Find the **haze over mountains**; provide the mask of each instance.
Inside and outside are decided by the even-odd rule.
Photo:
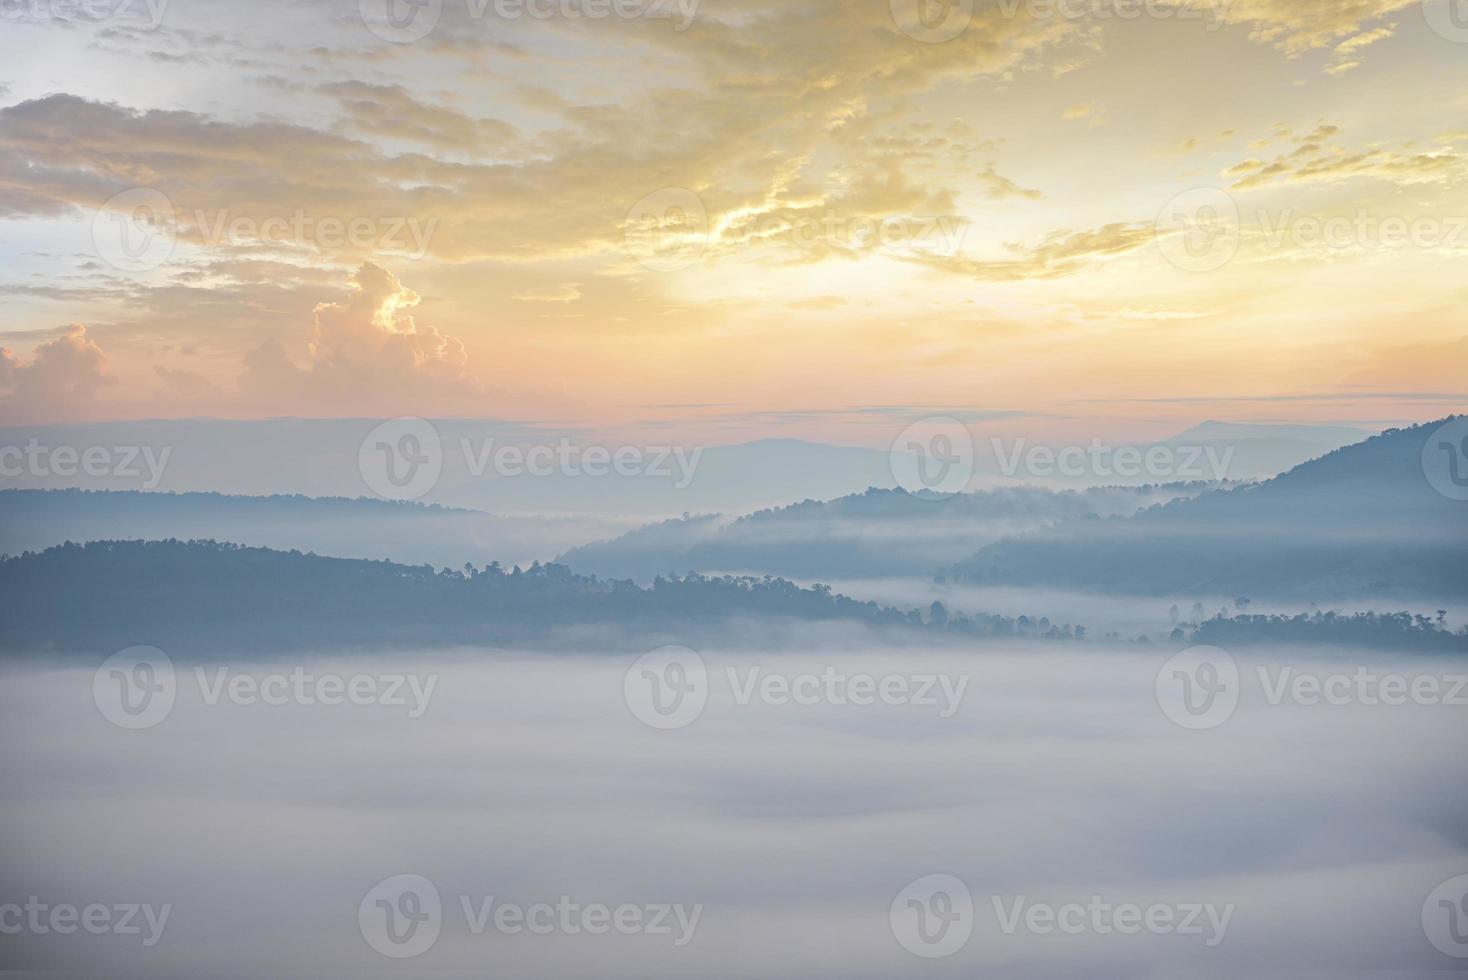
[[[1221,594],[1310,600],[1362,596],[1410,596],[1461,598],[1468,596],[1468,515],[1462,501],[1447,498],[1432,487],[1424,473],[1425,444],[1441,422],[1388,432],[1299,466],[1272,480],[1168,503],[1126,519],[1083,519],[989,545],[949,570],[953,577],[974,582],[1149,595]]]
[[[38,551],[70,541],[116,540],[209,539],[281,550],[298,550],[345,558],[388,559],[404,563],[458,568],[467,562],[502,561],[506,566],[546,560],[562,550],[617,534],[631,522],[604,517],[504,517],[466,509],[383,500],[286,496],[229,496],[213,493],[151,493],[138,491],[0,490],[0,555]]]
[[[1460,503],[1435,491],[1423,474],[1423,449],[1437,423],[1387,433],[1330,453],[1262,483],[1219,488],[1202,485],[1170,485],[1140,489],[1100,488],[1077,493],[1024,488],[943,497],[873,489],[860,495],[761,512],[733,521],[712,517],[666,522],[631,532],[619,539],[582,546],[563,555],[565,563],[593,574],[644,579],[668,571],[734,571],[827,580],[929,575],[977,584],[1150,596],[1244,596],[1308,601],[1375,596],[1458,598],[1468,596],[1468,522]],[[1194,435],[1230,436],[1230,428],[1204,426]]]
[[[701,513],[741,514],[809,499],[824,500],[898,486],[888,448],[840,446],[777,437],[734,445],[701,445],[673,436],[626,440],[557,424],[449,419],[431,422],[441,451],[442,473],[421,501],[509,516],[599,516],[626,523]],[[376,495],[360,471],[362,444],[382,420],[344,419],[275,419],[256,421],[185,419],[2,428],[0,447],[126,447],[137,452],[130,466],[92,475],[45,465],[0,466],[0,488],[131,490],[352,498]],[[1030,473],[1010,464],[1030,451],[1050,449],[1043,439],[994,438],[974,428],[972,487],[1031,485],[1066,487],[1268,477],[1366,434],[1334,426],[1239,426],[1210,423],[1166,440],[1132,446],[1141,454],[1156,446],[1197,451],[1189,471],[1165,475]],[[593,450],[632,452],[631,476],[562,473],[506,475],[494,460],[500,451],[559,450],[564,444],[575,456]]]
[[[811,500],[741,516],[686,516],[633,529],[592,518],[507,518],[464,509],[363,499],[25,490],[0,491],[0,553],[42,552],[4,563],[9,592],[24,612],[13,620],[16,640],[41,644],[107,641],[84,624],[134,624],[140,642],[151,632],[180,635],[185,646],[206,649],[254,635],[267,648],[308,640],[502,642],[592,622],[634,631],[697,628],[732,617],[833,618],[861,622],[958,628],[961,615],[982,630],[1064,636],[1084,624],[1063,596],[1085,593],[1177,599],[1246,596],[1279,611],[1340,599],[1389,598],[1417,608],[1440,600],[1455,613],[1468,594],[1468,528],[1461,502],[1439,493],[1424,475],[1424,446],[1436,424],[1386,432],[1254,484],[1186,483],[1065,490],[1019,487],[946,495],[875,487],[826,501]],[[890,610],[780,581],[698,587],[688,573],[838,582],[858,596],[884,593],[858,587],[863,579],[910,583]],[[920,584],[1034,590],[1008,620],[976,605],[938,609]],[[1205,425],[1192,443],[1244,434]],[[1270,429],[1269,439],[1303,445],[1301,433]],[[768,444],[728,448],[734,455],[767,452]],[[248,609],[273,611],[268,629]],[[115,543],[56,549],[63,541]],[[562,567],[537,564],[559,553]],[[523,577],[513,566],[535,564]]]
[[[589,574],[646,581],[657,575],[684,571],[762,573],[806,579],[823,579],[931,575],[933,571],[1007,535],[1031,530],[1067,519],[1091,515],[1125,516],[1155,504],[1202,492],[1210,487],[1200,483],[1127,488],[1115,487],[1068,491],[1021,487],[946,496],[876,488],[830,501],[807,501],[734,519],[715,515],[674,520],[640,528],[614,540],[585,545],[571,550],[558,560]]]

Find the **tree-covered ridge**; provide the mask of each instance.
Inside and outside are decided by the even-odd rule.
[[[947,495],[878,488],[825,501],[808,500],[731,519],[717,515],[695,516],[648,525],[609,541],[585,545],[566,552],[558,560],[589,574],[645,580],[670,571],[732,571],[811,579],[849,579],[931,574],[1001,537],[1080,517],[1129,515],[1161,503],[1202,493],[1218,485],[1209,483],[1170,484],[1057,491],[1038,487],[1013,487]]]
[[[713,630],[734,620],[836,622],[973,637],[1029,635],[1061,638],[1085,631],[1022,618],[952,616],[938,603],[925,615],[858,601],[819,586],[804,588],[778,578],[683,576],[660,577],[649,587],[577,574],[559,564],[504,568],[497,563],[453,569],[327,557],[214,542],[166,540],[73,543],[0,561],[0,586],[10,603],[2,643],[11,649],[106,650],[142,643],[208,652],[364,646],[432,646],[483,643],[536,643],[559,629],[597,626],[641,633]]]
[[[1468,626],[1452,633],[1445,624],[1445,611],[1440,611],[1435,619],[1421,614],[1364,612],[1345,614],[1327,611],[1293,614],[1219,616],[1201,623],[1192,634],[1192,642],[1222,647],[1264,644],[1324,644],[1398,648],[1425,651],[1468,652]]]
[[[1423,472],[1424,447],[1442,421],[1388,432],[1313,460],[1269,481],[1177,500],[1125,518],[1075,520],[990,544],[943,573],[949,578],[994,585],[1070,589],[1118,594],[1169,596],[1240,594],[1305,601],[1380,596],[1456,599],[1468,595],[1468,505],[1437,493]]]

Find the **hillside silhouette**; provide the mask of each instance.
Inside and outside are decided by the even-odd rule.
[[[143,643],[198,654],[306,649],[526,644],[555,646],[555,632],[595,626],[595,640],[620,633],[734,636],[737,621],[839,622],[900,630],[934,630],[966,637],[1032,635],[1060,639],[1075,633],[1044,620],[951,616],[936,606],[925,614],[856,601],[821,586],[803,588],[780,579],[689,576],[661,578],[645,589],[629,581],[603,581],[551,563],[505,569],[497,563],[455,570],[277,551],[215,542],[167,540],[72,544],[0,560],[0,587],[7,600],[6,626],[0,644],[11,650],[97,652]]]
[[[1386,432],[1299,466],[1271,480],[1175,501],[1126,518],[1078,520],[988,545],[949,570],[947,577],[977,583],[1076,589],[1134,595],[1219,594],[1314,600],[1366,596],[1468,597],[1468,504],[1440,495],[1423,473],[1424,442],[1443,422]]]
[[[1072,492],[1020,487],[947,495],[878,488],[828,501],[811,500],[757,512],[735,520],[716,515],[688,517],[642,527],[614,540],[581,546],[565,553],[556,560],[588,574],[648,581],[660,574],[688,571],[758,573],[805,579],[843,579],[933,575],[936,570],[1008,535],[1079,517],[1129,515],[1152,505],[1209,490],[1211,483],[1184,483],[1136,487],[1104,487]]]

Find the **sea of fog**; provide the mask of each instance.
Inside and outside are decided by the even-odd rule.
[[[14,663],[0,668],[0,724],[6,749],[0,786],[0,958],[15,975],[180,977],[785,978],[1448,978],[1465,965],[1433,944],[1454,942],[1441,886],[1468,872],[1468,709],[1447,695],[1468,662],[1338,650],[1239,656],[1235,708],[1197,721],[1179,713],[1172,684],[1171,653],[1097,647],[991,646],[969,652],[826,647],[776,656],[737,650],[664,651],[647,658],[468,650],[193,667],[175,652],[172,708],[119,716],[99,664]],[[1352,680],[1338,704],[1276,697],[1282,677],[1360,675],[1439,680],[1437,697],[1382,704]]]

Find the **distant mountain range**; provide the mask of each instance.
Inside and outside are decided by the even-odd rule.
[[[864,448],[778,438],[738,444],[699,446],[671,436],[627,446],[561,424],[451,419],[432,422],[436,456],[442,460],[441,473],[417,500],[507,516],[574,516],[645,522],[690,513],[742,514],[805,499],[826,500],[874,488],[895,489],[892,458],[885,447]],[[254,421],[186,419],[0,428],[0,451],[63,447],[78,455],[97,449],[115,464],[86,475],[74,461],[54,467],[47,455],[40,466],[6,466],[0,470],[0,487],[23,489],[83,489],[357,498],[376,492],[361,470],[364,445],[381,420],[343,419],[278,419]],[[1200,479],[1252,479],[1276,475],[1293,465],[1364,437],[1364,432],[1336,427],[1207,424],[1167,440],[1132,447],[1144,453],[1152,447],[1214,450],[1223,470],[1130,478],[1095,473],[1040,479],[1031,474],[1006,473],[1005,459],[1017,446],[1039,447],[1033,440],[993,440],[981,425],[972,426],[975,474],[970,488],[1032,484],[1063,488]],[[563,442],[575,451],[630,452],[624,471],[591,475],[580,465],[539,475],[489,465],[497,452],[558,451]]]
[[[0,492],[0,555],[39,551],[62,543],[122,539],[210,539],[283,550],[299,550],[340,557],[395,560],[403,563],[453,567],[495,559],[513,565],[543,561],[568,548],[617,534],[627,525],[606,519],[522,517],[506,518],[471,510],[382,500],[286,496],[234,496],[209,493],[55,490],[4,490]]]
[[[944,496],[878,488],[828,501],[807,501],[734,519],[715,515],[678,519],[640,528],[618,538],[574,548],[556,559],[579,571],[600,576],[647,581],[660,574],[694,571],[766,574],[803,579],[838,579],[925,576],[1003,537],[1078,517],[1130,515],[1149,506],[1212,489],[1208,483],[1063,491],[1021,487]]]
[[[1301,465],[1270,481],[1173,502],[1123,519],[1082,519],[991,544],[949,569],[948,577],[984,584],[1072,589],[1135,595],[1230,595],[1317,600],[1372,596],[1468,597],[1468,503],[1443,496],[1432,488],[1423,470],[1424,443],[1442,422],[1388,432]]]

